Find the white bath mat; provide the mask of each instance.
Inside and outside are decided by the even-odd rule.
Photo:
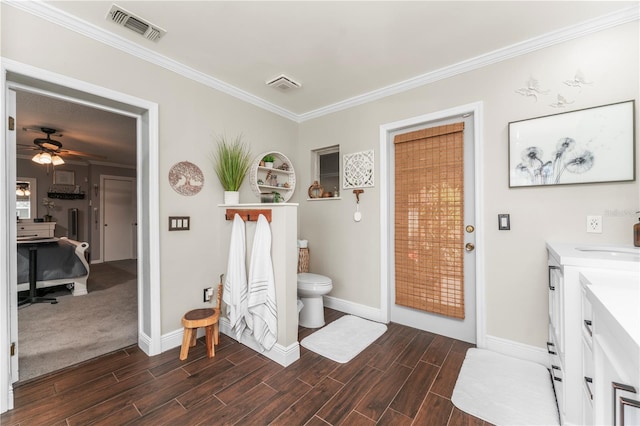
[[[303,339],[301,343],[302,346],[325,357],[341,363],[346,363],[362,351],[384,333],[387,329],[386,325],[367,320],[351,315],[346,315],[333,322]]]
[[[451,400],[456,407],[467,413],[496,425],[559,425],[559,420],[556,402],[549,372],[543,365],[518,359],[487,350],[473,348],[468,350],[456,383]]]

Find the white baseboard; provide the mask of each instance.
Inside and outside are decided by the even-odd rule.
[[[324,296],[324,306],[349,314],[374,321],[383,322],[383,316],[380,309],[367,306],[348,301],[330,296]]]
[[[291,364],[300,358],[300,349],[298,341],[286,347],[277,343],[268,351],[262,351],[260,346],[247,329],[239,342],[246,346],[285,367]],[[178,329],[162,336],[161,343],[162,352],[182,345],[183,329]],[[235,334],[231,332],[231,327],[227,318],[221,318],[219,324],[220,332],[234,339],[235,341]],[[197,338],[204,336],[204,328],[197,329]]]
[[[491,350],[500,353],[520,359],[534,362],[545,366],[548,368],[550,367],[549,356],[545,349],[505,339],[493,336],[487,335],[485,341],[486,345],[485,349]]]
[[[145,334],[139,331],[138,334],[138,345],[143,352],[149,356],[153,355],[157,355],[151,353],[151,340],[148,335]]]

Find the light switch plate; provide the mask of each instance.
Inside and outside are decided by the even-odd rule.
[[[499,230],[510,230],[510,215],[508,214],[498,214]]]
[[[190,216],[170,216],[168,221],[169,227],[169,231],[182,231],[190,229]]]

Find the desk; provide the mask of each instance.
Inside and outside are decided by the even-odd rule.
[[[29,237],[25,238],[17,238],[17,244],[22,245],[28,245],[29,249],[29,296],[23,299],[18,301],[18,306],[35,303],[49,303],[54,304],[58,303],[56,298],[37,297],[37,250],[39,245],[56,242],[60,239],[56,238],[36,238]]]

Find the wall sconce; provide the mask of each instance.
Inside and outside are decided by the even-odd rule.
[[[93,185],[94,189],[94,194],[97,196],[99,193],[99,188],[98,184],[95,184]]]

